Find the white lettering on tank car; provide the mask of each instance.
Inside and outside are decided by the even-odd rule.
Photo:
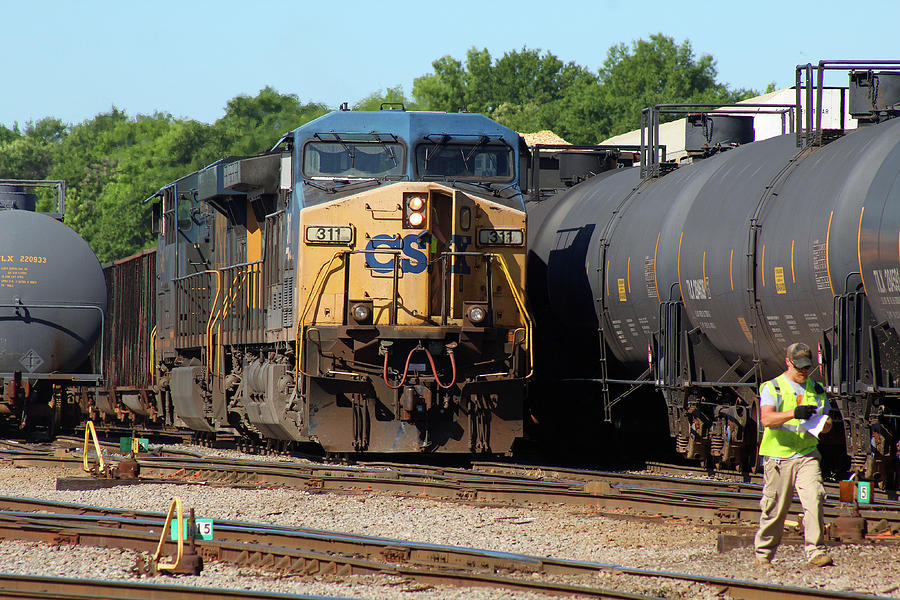
[[[710,299],[708,292],[708,277],[704,279],[686,279],[685,282],[688,297],[693,300],[706,300]]]
[[[650,257],[645,257],[644,266],[644,273],[645,283],[649,299],[650,298],[657,298],[658,294],[657,291],[657,287],[654,275],[655,269],[655,260]]]
[[[639,317],[638,321],[639,321],[641,329],[644,334],[649,334],[651,330],[650,331],[649,321],[647,317]]]
[[[813,244],[813,266],[817,290],[826,290],[830,289],[828,273],[828,269],[826,245],[824,242],[818,242]]]
[[[889,293],[895,293],[900,292],[900,269],[896,268],[889,268],[891,269],[873,270],[873,277],[876,288],[880,294]]]

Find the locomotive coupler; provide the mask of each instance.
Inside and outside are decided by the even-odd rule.
[[[431,390],[426,386],[419,383],[405,386],[401,398],[401,419],[408,422],[419,420],[425,417],[432,407],[432,395]]]

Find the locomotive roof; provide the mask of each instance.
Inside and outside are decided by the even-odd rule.
[[[335,111],[307,123],[294,131],[298,141],[307,139],[316,133],[326,132],[345,133],[392,133],[405,140],[417,140],[429,134],[482,135],[498,136],[515,149],[518,145],[518,133],[481,114],[471,113],[411,112],[400,110],[384,110],[382,111]]]

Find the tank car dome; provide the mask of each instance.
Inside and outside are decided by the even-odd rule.
[[[103,271],[91,248],[80,236],[62,223],[45,215],[24,210],[0,210],[0,373],[22,372],[33,373],[72,372],[82,364],[101,332],[102,313],[106,308],[106,286]]]

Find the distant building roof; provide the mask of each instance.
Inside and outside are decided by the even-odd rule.
[[[569,145],[569,142],[560,137],[550,130],[546,130],[533,133],[520,133],[528,146],[533,146],[539,144],[562,144]]]

